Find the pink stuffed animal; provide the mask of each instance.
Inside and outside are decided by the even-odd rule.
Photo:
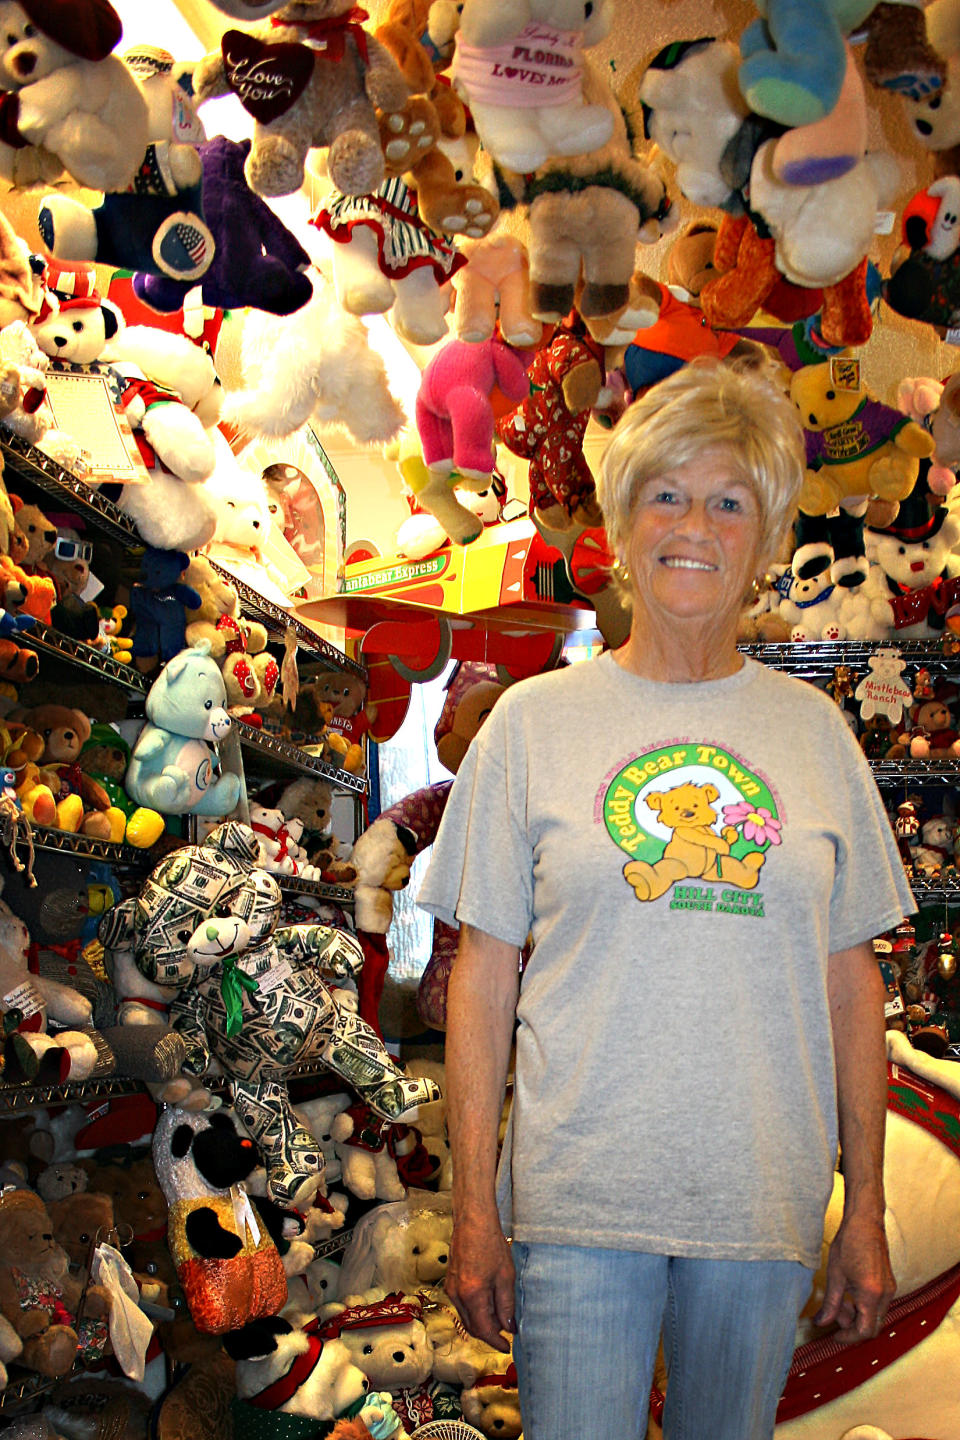
[[[529,295],[529,263],[525,247],[516,237],[504,232],[497,232],[478,241],[461,241],[460,248],[469,263],[456,275],[456,333],[461,340],[476,343],[493,337],[498,311],[501,334],[509,344],[521,347],[534,345],[540,337],[542,325],[531,315]]]
[[[416,421],[427,469],[435,475],[447,475],[455,468],[464,480],[488,481],[494,467],[494,415],[490,397],[497,386],[507,398],[519,403],[530,391],[523,357],[501,341],[493,339],[472,345],[453,338],[433,357],[424,370],[416,403]]]

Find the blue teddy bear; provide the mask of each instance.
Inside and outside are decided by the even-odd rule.
[[[858,27],[872,11],[877,0],[755,0],[762,17],[748,26],[741,36],[740,47],[742,62],[739,72],[739,86],[751,110],[789,127],[811,124],[833,111],[838,101],[847,66],[844,37]]]
[[[174,657],[161,671],[148,693],[145,705],[148,721],[136,741],[124,782],[128,794],[137,803],[168,815],[190,813],[224,817],[236,807],[242,783],[236,774],[218,774],[219,766],[211,743],[223,739],[233,722],[226,708],[226,694],[221,670],[209,653],[209,642],[204,640]]]

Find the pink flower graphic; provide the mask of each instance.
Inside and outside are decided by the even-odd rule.
[[[742,801],[735,804],[723,806],[723,819],[725,824],[738,827],[742,825],[744,839],[761,845],[768,841],[771,845],[780,845],[782,838],[781,833],[782,823],[765,807],[753,807],[748,801]]]

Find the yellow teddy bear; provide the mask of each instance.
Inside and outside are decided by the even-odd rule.
[[[793,376],[789,393],[805,429],[807,470],[799,501],[801,511],[814,515],[826,514],[840,503],[874,496],[888,502],[899,502],[911,492],[917,479],[920,459],[931,457],[935,447],[931,435],[896,409],[877,401],[862,387],[858,361],[841,354],[823,363],[802,367]]]
[[[662,824],[673,832],[660,859],[654,864],[631,860],[622,872],[640,900],[654,900],[664,894],[675,882],[690,878],[701,878],[747,889],[756,887],[766,855],[760,851],[750,852],[741,861],[730,854],[731,845],[739,838],[736,827],[724,826],[719,834],[712,828],[718,817],[712,803],[719,798],[720,791],[711,784],[699,785],[687,782],[665,792],[652,792],[645,797],[648,808],[659,813]]]

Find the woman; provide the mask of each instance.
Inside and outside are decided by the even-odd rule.
[[[669,1440],[768,1440],[793,1347],[796,1318],[812,1287],[839,1136],[843,1149],[847,1207],[830,1255],[826,1297],[817,1319],[851,1341],[875,1334],[894,1290],[883,1230],[882,1157],[885,1093],[882,989],[869,940],[915,908],[869,768],[835,705],[813,687],[744,658],[736,651],[737,616],[790,526],[803,471],[802,433],[790,403],[758,375],[711,362],[688,366],[650,391],[620,422],[604,455],[598,488],[609,539],[632,602],[631,633],[620,650],[509,689],[470,747],[452,791],[420,902],[462,932],[448,996],[447,1079],[456,1225],[447,1285],[470,1331],[502,1349],[513,1328],[526,1440],[641,1437],[660,1327],[669,1373],[663,1431]],[[515,1102],[495,1196],[496,1127],[516,1016]],[[529,930],[535,946],[520,983],[517,953]]]

